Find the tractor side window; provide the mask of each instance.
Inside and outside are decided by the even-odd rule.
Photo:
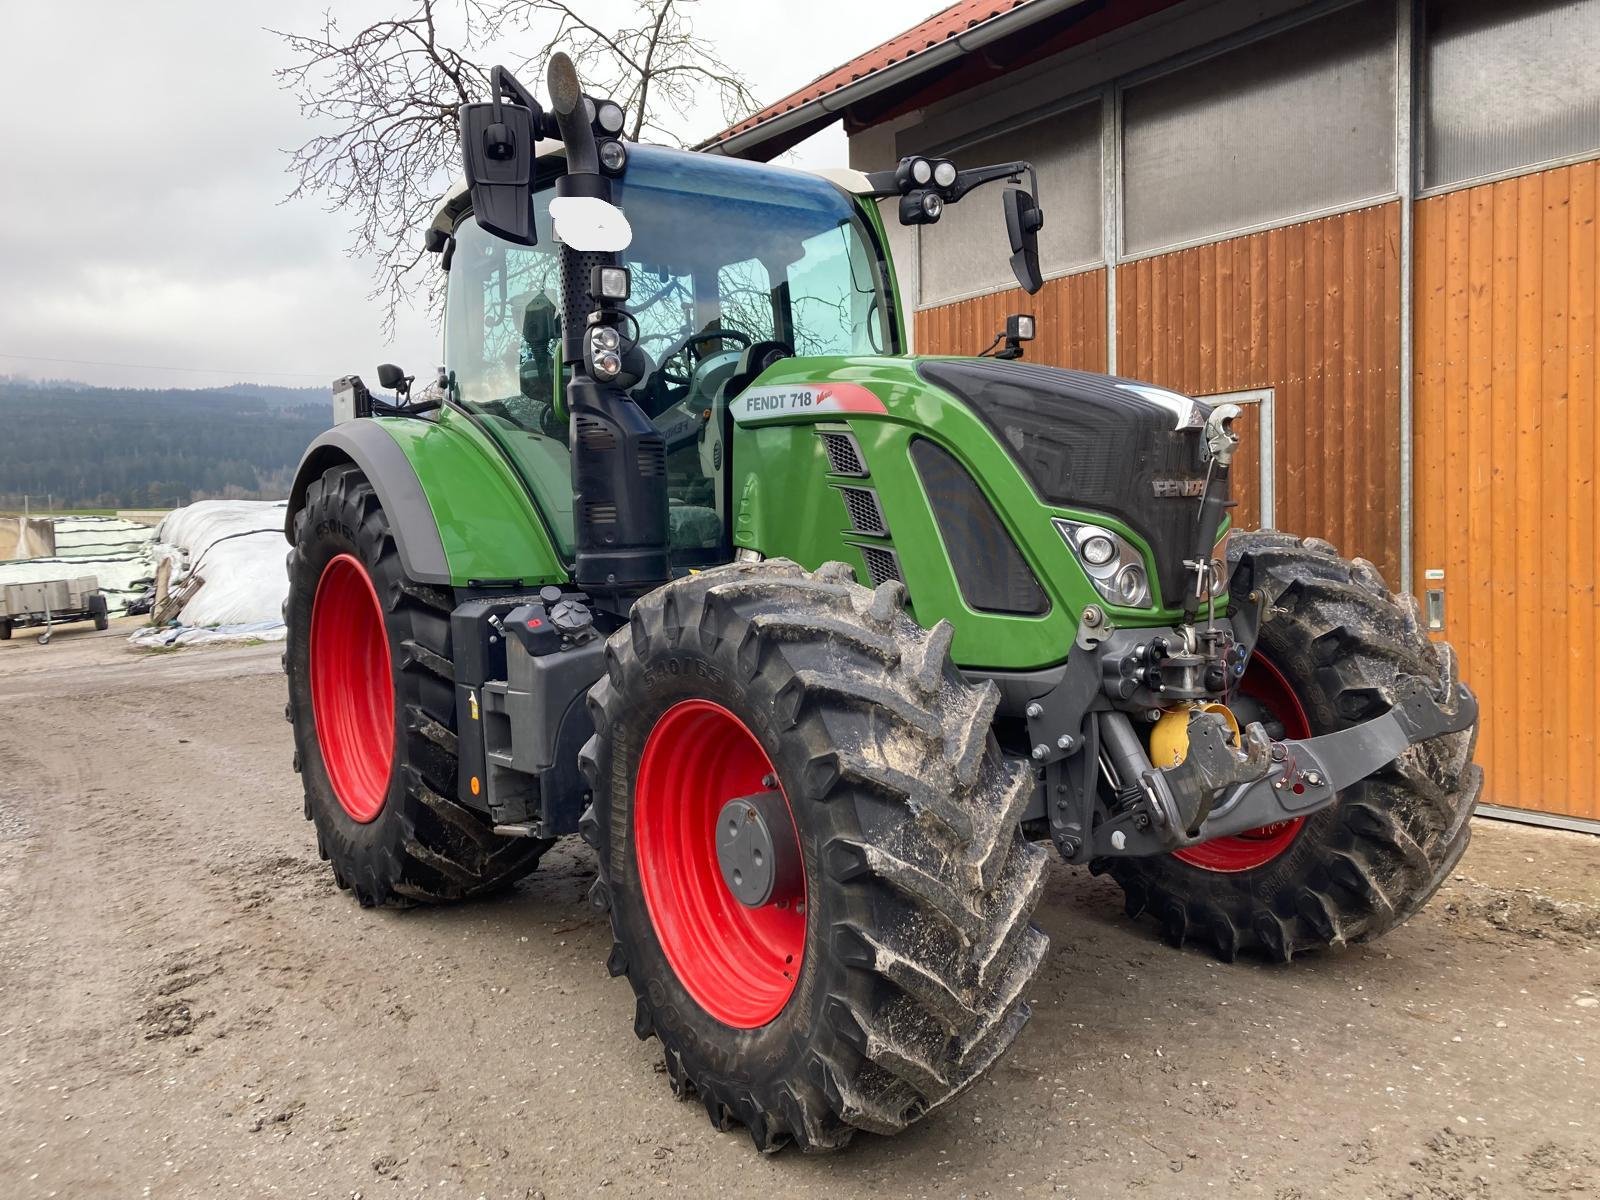
[[[882,325],[885,308],[880,290],[881,277],[874,269],[862,237],[852,224],[843,224],[802,242],[803,255],[787,269],[794,336],[791,340],[798,355],[882,354],[885,348]]]
[[[540,223],[538,246],[516,246],[485,234],[469,217],[456,231],[457,246],[452,265],[446,316],[446,357],[459,401],[480,413],[530,433],[567,440],[566,424],[555,412],[560,301],[559,260],[545,217]]]
[[[530,248],[507,243],[482,231],[470,217],[458,224],[446,302],[445,361],[456,400],[478,416],[530,489],[560,551],[570,557],[574,543],[568,425],[558,401],[559,314],[560,310],[559,257],[545,205],[536,203],[538,244]]]

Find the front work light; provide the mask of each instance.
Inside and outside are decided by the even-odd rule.
[[[591,295],[599,299],[611,301],[624,301],[629,298],[631,291],[631,278],[628,268],[617,266],[597,266],[592,269],[590,284]]]
[[[1153,597],[1142,555],[1133,544],[1111,529],[1088,523],[1053,517],[1053,523],[1100,596],[1109,603],[1122,607],[1147,608],[1153,606]]]
[[[608,171],[615,174],[623,171],[627,162],[627,154],[624,144],[619,140],[607,140],[601,142],[598,147],[598,155],[602,166]]]

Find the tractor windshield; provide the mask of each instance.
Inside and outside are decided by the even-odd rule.
[[[703,453],[705,414],[726,403],[725,387],[745,346],[770,340],[801,356],[898,353],[884,251],[849,196],[827,181],[803,173],[709,155],[635,146],[616,196],[634,232],[623,258],[633,273],[631,311],[649,370],[630,392],[667,439],[674,559],[694,566],[727,554],[719,479],[724,456]],[[560,260],[548,213],[549,185],[535,195],[537,246],[514,246],[482,231],[469,216],[457,226],[446,314],[446,361],[457,399],[494,427],[531,486],[564,550],[571,549],[571,487],[559,356]]]

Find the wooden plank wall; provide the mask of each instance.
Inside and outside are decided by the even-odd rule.
[[[1596,783],[1600,701],[1600,616],[1596,595],[1600,491],[1594,486],[1600,424],[1596,419],[1597,281],[1600,265],[1595,226],[1600,166],[1593,161],[1420,200],[1416,207],[1416,595],[1442,585],[1425,577],[1428,570],[1444,570],[1445,630],[1484,706],[1477,760],[1487,769],[1484,801],[1575,816],[1600,818]]]
[[[916,312],[915,317],[915,344],[918,354],[974,354],[984,349],[1003,327],[1008,313],[1032,313],[1036,317],[1038,338],[1026,351],[1026,361],[1098,372],[1106,371],[1105,270],[1099,269],[1048,280],[1039,293],[1030,297],[1018,287]]]
[[[1400,336],[1399,205],[1395,202],[1121,265],[1117,277],[1118,373],[1196,395],[1268,387],[1275,388],[1275,524],[1284,530],[1327,538],[1348,555],[1369,557],[1392,584],[1399,585],[1400,426],[1399,421]],[[1252,481],[1259,470],[1252,427],[1235,468],[1242,526],[1250,528],[1254,515]]]

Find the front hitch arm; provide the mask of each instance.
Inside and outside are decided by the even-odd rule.
[[[1140,778],[1150,802],[1148,813],[1124,814],[1097,827],[1093,838],[1095,855],[1130,856],[1155,854],[1305,816],[1331,804],[1339,791],[1390,765],[1411,745],[1470,727],[1477,719],[1478,703],[1466,685],[1458,685],[1449,708],[1438,703],[1420,678],[1406,677],[1396,686],[1394,703],[1384,714],[1351,728],[1303,740],[1272,742],[1254,722],[1246,729],[1243,753],[1230,745],[1220,716],[1196,710],[1189,720],[1190,747],[1184,761],[1172,767],[1148,770]]]

